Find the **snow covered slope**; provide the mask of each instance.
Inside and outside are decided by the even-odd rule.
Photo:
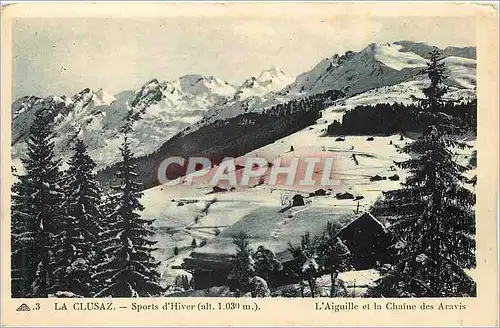
[[[256,156],[265,157],[269,154],[276,156],[290,156],[311,153],[327,152],[335,157],[336,171],[340,184],[333,186],[326,196],[307,198],[305,206],[294,207],[282,213],[278,213],[281,208],[282,195],[293,195],[297,193],[307,196],[311,190],[307,187],[288,187],[270,186],[266,176],[264,184],[254,187],[237,186],[236,190],[212,194],[207,194],[212,190],[209,185],[203,184],[176,187],[158,186],[144,191],[143,203],[146,207],[141,215],[156,219],[155,226],[159,249],[154,256],[162,263],[161,270],[166,281],[172,281],[173,277],[187,272],[176,268],[193,252],[209,257],[213,254],[226,254],[232,252],[231,234],[243,230],[251,236],[252,246],[264,245],[269,248],[278,251],[285,249],[289,242],[297,242],[302,234],[308,231],[317,233],[321,228],[310,223],[335,219],[339,216],[352,215],[357,208],[360,212],[367,211],[377,198],[381,196],[383,191],[399,188],[406,175],[405,172],[394,166],[394,161],[399,161],[409,158],[406,154],[399,153],[397,149],[412,140],[408,138],[400,139],[399,135],[379,137],[375,137],[373,141],[367,141],[367,136],[347,136],[343,142],[336,142],[334,137],[324,136],[323,132],[327,125],[321,120],[316,124],[243,156]],[[333,196],[337,193],[346,191],[356,196],[364,196],[358,202],[351,199],[338,200]],[[456,150],[456,157],[467,163],[472,155],[473,149]],[[370,177],[377,175],[388,177],[396,174],[400,177],[400,182],[387,179],[380,181],[370,181]],[[206,245],[195,249],[189,246],[194,237],[198,243],[206,239]],[[173,252],[176,246],[181,250],[176,257]],[[473,147],[476,143],[471,139],[470,143]],[[291,145],[295,151],[289,153]],[[357,163],[351,158],[356,155]]]
[[[341,90],[350,95],[361,93],[378,87],[395,85],[404,82],[419,79],[419,71],[426,66],[426,59],[428,52],[432,50],[433,46],[427,44],[408,41],[400,41],[389,44],[385,43],[372,43],[358,53],[347,52],[341,56],[337,55],[324,59],[311,70],[298,76],[296,81],[279,93],[291,96],[323,92],[334,89]],[[462,81],[461,75],[464,74],[475,79],[475,48],[470,47],[464,48],[448,47],[440,51],[450,69],[451,80],[456,79]],[[459,85],[465,88],[471,88],[472,83]]]
[[[341,56],[337,55],[322,61],[310,71],[298,76],[296,81],[283,91],[288,94],[318,93],[334,89],[341,90],[348,94],[356,94],[376,87],[397,84],[407,80],[416,75],[415,68],[425,67],[425,59],[411,52],[403,52],[401,46],[394,44],[377,44],[373,43],[368,46],[358,53],[349,52]]]
[[[435,49],[435,47],[426,43],[422,42],[417,42],[405,40],[403,41],[397,41],[393,43],[404,47],[400,50],[407,52],[412,52],[424,58],[428,58],[429,52]],[[471,59],[475,60],[477,56],[475,47],[459,47],[449,46],[443,49],[437,49],[442,57],[454,56],[459,57]]]
[[[450,56],[443,59],[446,68],[449,75],[449,84],[457,87],[467,89],[474,90],[477,84],[476,81],[476,71],[477,65],[476,60],[453,56]]]
[[[385,86],[369,90],[361,94],[337,101],[331,106],[324,110],[322,117],[325,122],[342,121],[342,116],[346,111],[362,105],[372,105],[385,103],[388,104],[401,103],[407,105],[415,103],[413,96],[420,98],[424,97],[422,90],[429,85],[428,79],[419,79],[390,86]],[[459,101],[469,101],[476,98],[476,92],[474,88],[466,88],[450,86],[448,92],[445,96],[445,99]],[[470,86],[473,86],[475,79],[472,75],[466,75],[466,78],[471,78]]]

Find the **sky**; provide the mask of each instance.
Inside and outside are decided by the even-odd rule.
[[[218,77],[231,83],[239,83],[271,66],[279,67],[287,74],[294,77],[303,72],[309,70],[322,59],[348,50],[359,51],[372,42],[389,42],[404,40],[424,42],[441,47],[452,46],[474,46],[476,33],[474,18],[418,17],[374,18],[363,22],[345,17],[311,17],[305,18],[275,16],[258,18],[212,17],[187,17],[110,19],[102,18],[25,18],[15,19],[12,26],[13,50],[13,99],[25,96],[72,95],[88,87],[94,90],[103,89],[113,94],[126,90],[135,90],[150,79],[171,80],[187,74],[198,74]]]

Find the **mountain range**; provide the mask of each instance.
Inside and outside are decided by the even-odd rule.
[[[40,110],[48,110],[53,117],[56,134],[55,146],[56,152],[65,161],[71,154],[70,148],[76,137],[81,138],[88,146],[89,152],[101,170],[120,161],[119,146],[122,142],[123,128],[128,117],[134,122],[128,136],[136,156],[145,157],[157,151],[175,136],[179,140],[204,127],[248,113],[260,114],[272,107],[337,90],[345,96],[337,100],[325,112],[335,113],[335,117],[340,117],[349,106],[358,104],[360,99],[368,103],[389,102],[411,102],[411,95],[420,93],[427,80],[420,70],[425,67],[428,52],[435,48],[428,44],[409,41],[400,41],[392,43],[372,43],[359,52],[349,51],[323,59],[310,70],[293,78],[288,76],[280,69],[273,66],[246,80],[240,85],[235,85],[212,76],[186,75],[171,81],[165,81],[155,78],[145,83],[137,90],[128,90],[112,95],[101,89],[88,88],[72,96],[51,96],[44,98],[29,96],[18,99],[12,104],[12,156],[15,167],[22,169],[19,160],[26,148],[26,140],[35,113]],[[447,47],[439,50],[448,72],[449,98],[475,98],[476,78],[476,47]]]

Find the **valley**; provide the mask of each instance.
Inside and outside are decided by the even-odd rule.
[[[358,52],[349,51],[322,60],[310,70],[292,78],[274,66],[238,85],[210,76],[192,74],[170,81],[153,78],[136,90],[127,90],[113,96],[100,89],[94,91],[89,88],[73,96],[25,97],[12,103],[12,163],[18,173],[25,172],[20,160],[26,152],[29,129],[38,111],[48,111],[52,119],[55,133],[55,155],[66,167],[75,139],[81,139],[87,145],[89,156],[96,162],[97,178],[106,193],[118,182],[116,174],[122,167],[120,146],[126,133],[134,158],[130,161],[138,167],[136,180],[140,183],[142,209],[139,214],[144,219],[153,220],[154,239],[157,243],[152,255],[159,262],[160,284],[167,289],[167,296],[200,296],[199,292],[176,286],[176,279],[184,275],[193,276],[195,265],[226,265],[228,260],[236,251],[232,238],[240,232],[248,234],[251,249],[264,246],[285,262],[290,260],[289,245],[298,243],[305,233],[317,235],[323,232],[328,222],[334,221],[341,229],[362,217],[386,191],[399,189],[409,173],[395,164],[410,159],[401,149],[415,140],[420,134],[408,131],[376,135],[328,134],[329,126],[335,121],[341,122],[346,112],[359,106],[382,104],[416,104],[430,80],[419,72],[426,66],[429,45],[406,40],[389,44],[371,44]],[[242,161],[248,157],[264,157],[270,162],[278,158],[307,156],[311,154],[323,154],[334,159],[337,184],[332,186],[278,186],[270,184],[267,174],[257,184],[217,190],[207,183],[173,186],[160,185],[156,177],[160,162],[170,156],[204,156],[215,160],[217,166],[224,157],[235,157]],[[439,49],[448,72],[446,100],[455,103],[467,103],[476,99],[476,70],[475,47]],[[346,284],[353,296],[359,296],[379,275],[372,269],[342,271],[339,276]],[[475,136],[472,132],[456,137],[468,144],[466,149],[453,149],[454,161],[471,169],[465,173],[468,179],[475,177]],[[224,285],[215,284],[205,291],[216,296],[231,295]],[[330,287],[330,276],[318,277],[318,283],[327,291]],[[390,223],[371,217],[384,231]],[[302,204],[292,204],[295,196],[303,200]],[[286,292],[280,289],[278,296],[282,297]]]

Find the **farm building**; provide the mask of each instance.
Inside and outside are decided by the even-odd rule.
[[[274,286],[296,283],[296,277],[288,275],[289,269],[294,265],[293,258],[288,249],[289,243],[296,244],[300,242],[301,235],[308,232],[314,235],[319,235],[324,231],[327,222],[331,222],[340,229],[339,236],[354,255],[355,269],[374,268],[376,261],[384,262],[386,257],[385,248],[387,236],[383,225],[371,215],[367,213],[360,216],[346,211],[329,209],[311,206],[305,210],[297,212],[291,218],[284,213],[280,213],[274,208],[260,208],[225,230],[216,238],[192,253],[184,261],[182,268],[192,273],[194,278],[195,289],[205,289],[210,287],[227,285],[230,268],[230,259],[236,250],[231,238],[243,230],[250,235],[250,245],[254,251],[261,245],[275,253],[277,259],[283,264],[283,270],[275,273],[273,278]],[[285,223],[287,228],[285,232],[278,229]]]
[[[356,270],[362,270],[374,268],[377,262],[386,263],[388,259],[387,247],[389,246],[389,239],[386,232],[385,226],[370,213],[366,212],[344,227],[339,233],[340,238],[353,254],[354,258],[354,266]]]
[[[324,196],[326,195],[326,191],[323,189],[319,189],[314,192],[315,196]]]
[[[389,177],[390,180],[393,181],[397,181],[401,178],[396,174],[393,174],[395,175]]]
[[[303,195],[297,194],[293,196],[292,201],[292,206],[301,206],[305,205],[304,197],[302,196]]]
[[[328,192],[323,189],[319,189],[313,192],[309,193],[309,197],[322,196],[326,196]]]
[[[371,182],[385,180],[386,178],[379,175],[376,175],[370,178],[370,180]]]
[[[343,192],[345,193],[337,193],[336,195],[336,199],[352,199],[356,198],[352,194],[348,192]]]

